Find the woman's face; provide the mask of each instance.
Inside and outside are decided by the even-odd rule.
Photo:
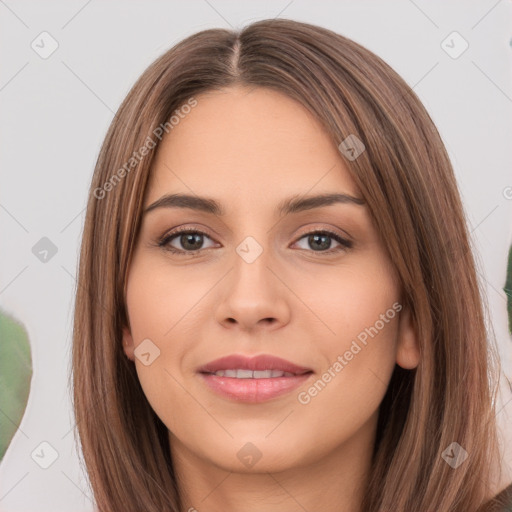
[[[372,445],[378,409],[396,363],[411,369],[418,364],[418,350],[409,312],[402,305],[398,280],[365,204],[342,197],[362,198],[346,167],[351,165],[315,119],[297,102],[275,91],[259,88],[229,88],[196,96],[197,103],[160,142],[144,207],[152,209],[145,214],[129,273],[126,292],[130,328],[123,329],[124,351],[135,363],[141,386],[152,408],[168,428],[172,451],[192,454],[228,471],[275,471],[312,464],[333,453],[358,456],[352,445],[366,450]],[[297,366],[292,368],[269,358],[250,362],[238,360],[204,368],[208,363],[232,355],[252,357],[268,354]],[[308,200],[326,194],[340,194],[341,201]],[[219,369],[243,371],[215,375],[201,372]],[[169,195],[188,195],[190,199],[165,199]],[[188,234],[176,233],[177,228],[188,230]]]

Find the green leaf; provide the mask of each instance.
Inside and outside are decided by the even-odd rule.
[[[30,390],[32,375],[32,362],[30,345],[26,329],[13,318],[0,310],[0,461],[2,460],[13,437],[21,421],[25,411]]]
[[[509,333],[512,334],[512,244],[509,249],[507,269],[506,280],[504,288],[503,287],[504,291],[507,296],[507,305],[509,328]]]

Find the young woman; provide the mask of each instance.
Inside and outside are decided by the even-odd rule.
[[[188,37],[155,61],[136,83],[121,106],[107,134],[93,176],[82,243],[75,313],[73,356],[74,402],[80,444],[99,511],[335,511],[472,512],[506,506],[507,495],[492,499],[503,487],[493,405],[500,365],[485,329],[485,316],[462,207],[452,167],[435,126],[416,95],[394,71],[377,56],[349,39],[317,26],[280,19],[255,22],[240,31],[207,30]]]

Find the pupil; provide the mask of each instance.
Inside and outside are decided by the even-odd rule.
[[[316,245],[321,249],[329,249],[330,245],[330,239],[329,235],[322,234],[320,235],[316,234],[314,235],[310,235],[309,238],[309,242],[312,248],[316,251],[315,246],[319,241],[321,245]],[[322,245],[321,240],[322,238],[324,242]]]
[[[186,234],[181,236],[181,241],[182,245],[185,249],[194,250],[201,248],[202,244],[202,235],[198,234]],[[187,247],[187,245],[190,241],[190,246]],[[195,246],[194,244],[195,241]]]

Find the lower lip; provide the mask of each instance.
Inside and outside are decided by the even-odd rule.
[[[209,387],[214,391],[230,399],[242,402],[259,403],[272,399],[290,392],[298,387],[306,381],[314,373],[309,373],[291,377],[286,377],[264,378],[260,379],[248,378],[244,379],[228,377],[223,377],[210,374],[200,373],[201,376]]]

